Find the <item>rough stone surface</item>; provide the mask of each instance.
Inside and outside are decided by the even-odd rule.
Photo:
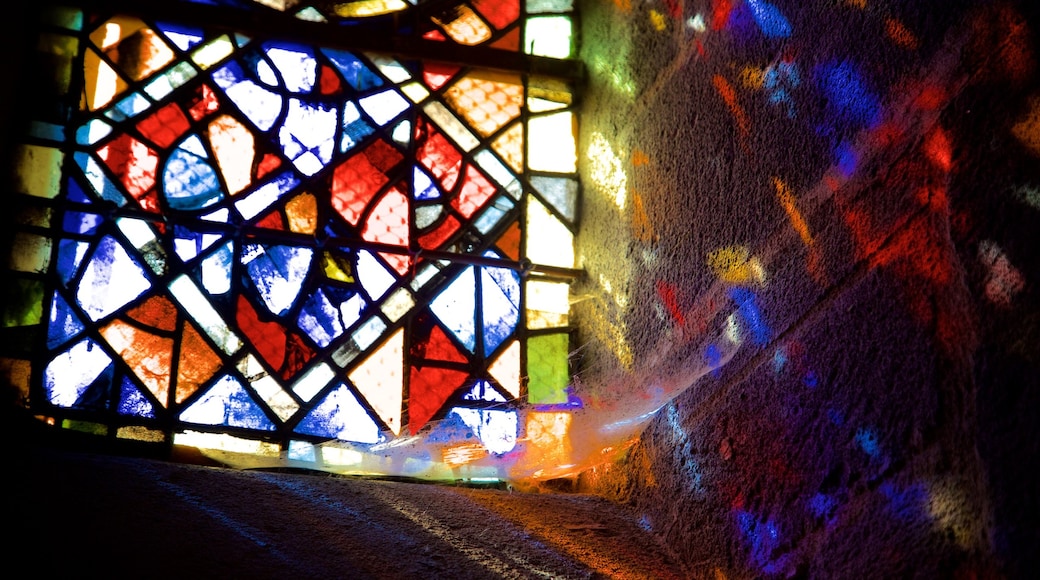
[[[1031,2],[769,2],[590,0],[582,3],[582,56],[590,68],[582,121],[584,209],[580,252],[587,275],[578,307],[583,385],[594,395],[637,390],[677,392],[619,464],[599,466],[581,475],[580,485],[632,504],[698,578],[766,578],[1029,577],[1037,572],[1037,479],[1025,465],[1036,464],[1040,302],[1037,292],[1040,164],[1037,17]]]

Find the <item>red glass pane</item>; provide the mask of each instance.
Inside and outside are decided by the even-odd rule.
[[[404,157],[397,150],[383,140],[377,140],[362,152],[353,156],[335,169],[332,180],[331,201],[337,212],[352,225],[357,225],[365,209],[378,191],[388,180],[384,172],[392,167]]]
[[[213,90],[207,85],[204,84],[199,86],[194,97],[190,99],[188,105],[189,113],[195,121],[199,121],[208,115],[219,111],[220,105]]]
[[[417,146],[416,157],[440,182],[445,191],[452,189],[459,175],[462,163],[462,155],[447,139],[433,128],[432,124],[421,121],[417,123],[417,130],[416,140]]]
[[[155,185],[158,156],[152,149],[140,141],[124,133],[97,152],[99,156],[119,179],[130,194],[136,199],[142,196]]]
[[[419,241],[422,248],[427,249],[435,249],[439,247],[453,234],[459,229],[459,221],[453,216],[448,216],[436,229],[420,237]]]
[[[239,295],[236,316],[236,321],[243,332],[254,346],[262,358],[273,368],[280,368],[285,359],[286,343],[286,333],[284,327],[276,322],[264,322],[260,320],[256,311],[247,298]]]
[[[178,105],[171,103],[138,123],[137,127],[141,134],[155,144],[163,148],[169,147],[179,139],[190,127],[188,120]]]
[[[426,424],[429,420],[444,404],[447,399],[462,385],[468,376],[468,372],[427,366],[423,367],[413,366],[410,375],[408,407],[410,432],[414,434]]]
[[[465,180],[457,198],[451,203],[464,217],[469,218],[495,193],[495,187],[473,165],[467,165],[465,173]]]
[[[175,330],[177,315],[177,310],[173,303],[165,297],[156,295],[150,298],[139,306],[127,312],[130,318],[142,324],[166,331],[171,331]]]
[[[474,8],[491,24],[498,29],[504,29],[514,22],[519,17],[520,11],[519,0],[471,0]]]

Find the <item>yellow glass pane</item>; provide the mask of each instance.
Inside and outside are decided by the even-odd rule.
[[[116,434],[117,438],[153,442],[161,442],[165,441],[165,435],[162,430],[152,429],[142,426],[125,426],[117,429]]]
[[[52,199],[56,197],[60,190],[61,166],[64,159],[64,153],[56,148],[33,145],[21,145],[17,151],[15,166],[15,187],[17,192],[43,198]]]
[[[527,324],[529,329],[553,328],[567,326],[570,307],[569,284],[531,280],[526,283]]]
[[[509,345],[488,368],[490,375],[515,398],[520,397],[520,345],[518,341],[512,341]]]
[[[254,138],[252,132],[231,116],[224,115],[209,123],[208,134],[218,165],[226,183],[230,194],[234,195],[240,192],[252,182],[252,168],[255,155]]]
[[[8,267],[14,271],[34,273],[45,273],[49,265],[52,243],[50,238],[28,233],[19,232],[15,234],[11,247],[8,263]]]
[[[342,17],[362,17],[373,16],[390,13],[402,10],[411,6],[403,0],[358,0],[351,2],[343,2],[335,5],[333,10],[336,15]]]
[[[64,95],[69,89],[73,61],[78,51],[78,40],[70,36],[59,34],[42,34],[38,43],[38,51],[51,56],[48,60],[53,77],[55,90],[60,94]]]
[[[330,252],[326,251],[324,255],[324,270],[325,274],[328,278],[342,282],[351,283],[356,282],[352,273],[353,269],[348,260]]]
[[[224,59],[232,53],[235,47],[231,40],[228,36],[221,36],[204,44],[196,49],[192,55],[192,60],[201,68],[205,70]]]
[[[126,90],[127,84],[107,62],[103,61],[97,53],[92,50],[87,50],[84,56],[84,92],[80,107],[92,111],[96,110],[107,105],[119,94]]]
[[[114,17],[90,34],[91,41],[102,49],[113,63],[131,79],[140,81],[174,60],[175,55],[171,48],[162,40],[161,36],[138,19],[129,17]]]
[[[519,116],[523,100],[523,88],[517,75],[495,75],[483,74],[479,76],[469,74],[455,83],[445,92],[445,98],[481,135],[488,136]]]
[[[410,99],[415,103],[419,103],[429,95],[429,91],[420,84],[416,82],[411,82],[401,87],[401,91]]]
[[[437,18],[431,18],[451,39],[460,44],[469,45],[475,45],[486,41],[493,35],[490,27],[468,6],[463,5],[453,10],[454,18],[449,21],[441,20]]]
[[[403,396],[403,329],[398,329],[389,339],[348,375],[349,379],[357,388],[372,408],[396,436],[400,433]]]
[[[527,214],[526,256],[534,263],[551,266],[570,268],[574,266],[575,257],[573,239],[573,235],[562,222],[553,215],[536,199],[532,195],[529,199]]]
[[[391,322],[395,322],[410,311],[415,304],[415,300],[411,293],[405,288],[400,288],[390,296],[384,303],[381,308],[383,312]]]
[[[576,171],[576,117],[570,110],[532,118],[528,122],[528,137],[527,150],[529,167],[534,170],[548,171],[564,173],[572,173]]]

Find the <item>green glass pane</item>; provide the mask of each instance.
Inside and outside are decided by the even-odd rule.
[[[44,289],[42,282],[22,279],[15,279],[7,284],[5,288],[3,323],[4,327],[27,326],[39,324],[42,319],[42,309]]]
[[[568,362],[569,336],[561,333],[530,337],[528,341],[527,364],[528,378],[528,401],[533,404],[551,404],[566,403],[568,399],[566,389],[570,381]]]

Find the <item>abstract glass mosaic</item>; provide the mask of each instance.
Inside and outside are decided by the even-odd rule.
[[[565,402],[568,380],[568,284],[576,275],[573,246],[578,214],[575,105],[568,80],[456,63],[432,62],[187,21],[73,7],[46,9],[36,55],[50,75],[30,108],[33,122],[16,155],[13,195],[20,209],[6,278],[5,335],[4,371],[31,411],[46,422],[120,438],[169,442],[249,455],[259,463],[303,461],[328,468],[436,477],[463,464],[484,465],[473,473],[502,474],[502,457],[519,451],[526,407]],[[314,26],[363,27],[389,14],[417,12],[401,35],[516,52],[546,18],[566,23],[525,53],[562,58],[571,56],[570,1],[470,0],[436,12],[421,12],[424,3],[386,0],[332,2],[192,2],[196,15],[213,8],[273,13]]]

